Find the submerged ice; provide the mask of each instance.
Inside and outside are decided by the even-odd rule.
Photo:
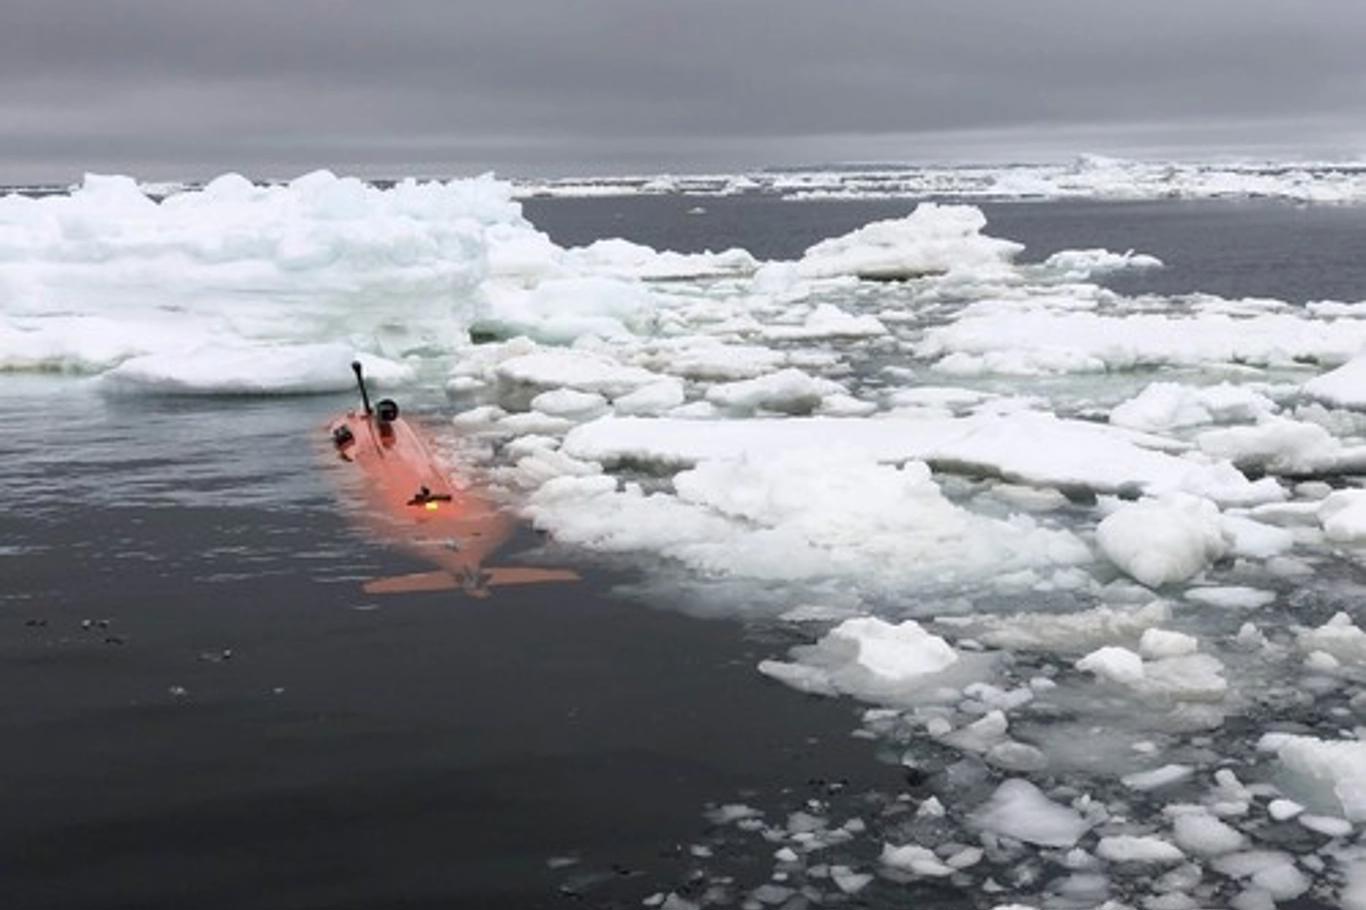
[[[1303,896],[1359,907],[1366,880],[1361,715],[1366,709],[1366,647],[1359,576],[1366,553],[1366,417],[1357,391],[1366,324],[1346,302],[1306,306],[1201,295],[1124,297],[1093,282],[1104,271],[1162,267],[1140,252],[1064,251],[1031,265],[970,206],[933,205],[819,243],[789,262],[760,262],[741,249],[689,256],[615,240],[564,250],[524,220],[511,187],[490,178],[378,188],[324,173],[265,188],[232,176],[154,202],[128,179],[92,177],[66,197],[0,199],[0,369],[80,372],[115,394],[298,394],[345,389],[357,354],[380,385],[432,386],[450,402],[449,448],[551,538],[563,557],[630,565],[660,597],[763,625],[777,644],[757,670],[786,686],[862,704],[862,731],[919,783],[871,812],[833,820],[808,807],[779,822],[751,810],[718,813],[714,825],[759,840],[781,875],[747,897],[754,907],[935,881],[991,901],[1043,906],[1264,907]]]

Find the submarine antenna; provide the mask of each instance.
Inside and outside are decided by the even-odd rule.
[[[357,360],[352,362],[351,366],[356,377],[363,403],[366,416],[372,415],[372,410],[363,375],[362,366],[361,361]]]

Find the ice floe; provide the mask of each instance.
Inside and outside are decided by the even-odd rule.
[[[358,359],[363,365],[368,381],[381,390],[412,383],[417,375],[411,366],[362,353],[338,344],[243,347],[206,346],[177,353],[150,354],[129,358],[101,376],[102,384],[111,391],[137,391],[187,395],[243,395],[320,393],[341,391],[354,387],[349,364]]]
[[[986,220],[979,209],[969,206],[948,206],[923,202],[909,217],[871,223],[845,236],[823,241],[808,249],[797,264],[797,273],[806,279],[848,275],[877,280],[906,279],[958,270],[991,271],[1006,265],[1022,248],[1019,244],[982,235]]]
[[[1085,421],[1063,420],[1046,414],[1020,413],[959,418],[899,419],[895,418],[713,421],[702,431],[691,421],[606,418],[577,428],[565,441],[566,450],[578,457],[608,463],[625,461],[680,465],[711,459],[744,457],[761,458],[804,448],[821,448],[832,438],[883,463],[922,459],[942,470],[982,473],[1046,487],[1079,488],[1095,492],[1144,491],[1153,493],[1184,491],[1232,505],[1278,500],[1285,495],[1272,480],[1253,482],[1226,463],[1195,461],[1144,446],[1164,443]]]
[[[1265,396],[1251,389],[1225,382],[1214,386],[1194,387],[1177,383],[1157,382],[1150,384],[1137,396],[1115,407],[1110,414],[1110,422],[1142,431],[1159,432],[1214,423],[1257,420],[1274,412],[1275,404]]]
[[[1091,826],[1084,817],[1073,809],[1049,799],[1038,787],[1023,779],[1011,778],[999,785],[986,804],[975,811],[972,817],[973,823],[980,828],[1028,843],[1051,847],[1072,847]]]
[[[530,495],[527,509],[534,522],[563,540],[609,552],[657,553],[705,573],[774,580],[838,578],[879,590],[896,583],[938,587],[983,578],[989,571],[1068,565],[1089,560],[1089,549],[1073,535],[1044,527],[1024,516],[1005,521],[974,514],[946,500],[924,463],[880,464],[859,450],[836,447],[794,449],[765,456],[706,459],[672,477],[673,492],[648,493],[636,484],[619,485],[612,477],[552,479]],[[563,450],[571,458],[599,462],[568,442],[575,437],[571,430]]]
[[[1189,579],[1227,551],[1228,544],[1224,536],[1218,508],[1211,501],[1189,496],[1173,496],[1168,498],[1123,505],[1100,522],[1096,532],[1096,539],[1102,551],[1111,562],[1141,583],[1153,588]]]

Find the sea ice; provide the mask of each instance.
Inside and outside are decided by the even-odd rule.
[[[874,280],[905,279],[948,272],[955,269],[972,270],[975,275],[1001,269],[1023,248],[1018,244],[980,234],[987,222],[980,210],[974,207],[922,203],[906,218],[874,222],[844,236],[823,241],[808,249],[797,265],[799,274],[808,279],[845,275]]]
[[[594,276],[545,279],[528,289],[510,285],[488,284],[483,289],[483,304],[476,309],[470,327],[507,336],[525,335],[544,342],[567,344],[584,335],[615,337],[647,332],[652,325],[656,306],[649,289],[630,282]]]
[[[1093,673],[1100,677],[1128,686],[1138,686],[1145,681],[1145,673],[1142,658],[1137,654],[1125,648],[1117,646],[1108,646],[1096,650],[1077,661],[1076,667],[1081,670]]]
[[[173,353],[150,354],[127,359],[100,377],[105,388],[117,391],[140,391],[182,395],[222,395],[303,394],[336,392],[354,388],[355,382],[349,364],[359,359],[373,388],[386,389],[409,384],[417,377],[413,367],[368,354],[360,354],[342,344],[318,344],[239,347],[209,346]]]
[[[1189,579],[1227,551],[1228,543],[1224,536],[1217,507],[1209,501],[1187,496],[1158,499],[1122,506],[1103,520],[1097,528],[1097,542],[1108,559],[1127,574],[1152,588]]]
[[[1354,472],[1366,469],[1366,446],[1346,447],[1327,430],[1317,424],[1270,416],[1256,425],[1224,428],[1202,432],[1196,440],[1201,450],[1213,457],[1229,460],[1242,470],[1255,469],[1277,474],[1291,476]]]
[[[1262,736],[1258,748],[1275,754],[1286,777],[1287,790],[1305,804],[1356,822],[1366,821],[1366,743],[1358,741],[1332,741],[1309,736],[1270,733]]]
[[[1351,489],[1334,492],[1317,505],[1316,514],[1328,539],[1336,542],[1356,545],[1366,541],[1366,490]]]
[[[608,478],[552,480],[529,496],[527,511],[538,526],[554,532],[561,541],[608,552],[654,551],[708,574],[790,581],[837,577],[876,589],[908,584],[932,587],[963,583],[1011,568],[1088,562],[1091,554],[1074,535],[1045,528],[1022,516],[1005,521],[974,514],[946,500],[924,464],[912,461],[899,468],[870,461],[864,453],[827,444],[823,450],[804,448],[763,456],[703,460],[673,477],[674,494],[662,490],[648,495],[632,484],[620,489]],[[563,453],[588,462],[590,449],[572,444],[576,432],[570,431]],[[712,423],[696,435],[709,438]],[[778,429],[790,421],[765,421]]]
[[[1292,899],[1309,890],[1310,882],[1297,868],[1293,859],[1289,854],[1271,850],[1252,850],[1244,852],[1228,854],[1213,860],[1211,866],[1216,870],[1233,878],[1248,879],[1250,884],[1267,892],[1271,899],[1278,902]]]
[[[1366,665],[1366,632],[1354,624],[1350,616],[1344,612],[1338,612],[1321,626],[1314,628],[1305,628],[1296,630],[1296,644],[1302,653],[1323,652],[1344,663],[1356,665]]]
[[[1274,402],[1254,390],[1223,383],[1215,386],[1197,387],[1167,382],[1156,382],[1149,385],[1137,396],[1115,407],[1110,414],[1110,423],[1150,432],[1160,432],[1212,423],[1255,420],[1270,414],[1275,410]]]
[[[852,315],[830,304],[822,304],[809,314],[800,325],[781,324],[764,327],[761,333],[764,338],[774,341],[788,341],[845,338],[861,338],[883,336],[889,331],[876,317],[869,315]]]
[[[1342,365],[1305,383],[1302,388],[1305,394],[1334,406],[1348,408],[1366,408],[1366,355],[1354,357]]]
[[[932,850],[912,844],[896,847],[885,843],[880,859],[884,865],[909,872],[916,875],[931,877],[942,877],[952,875],[955,870],[939,860]]]
[[[590,420],[602,415],[609,410],[607,400],[598,394],[565,388],[540,393],[530,400],[530,406],[532,410],[574,421]]]
[[[1206,586],[1187,589],[1184,595],[1187,600],[1216,607],[1232,609],[1253,609],[1265,606],[1275,601],[1276,595],[1274,591],[1265,590],[1243,586]]]
[[[953,627],[961,634],[970,635],[988,646],[1010,650],[1079,653],[1117,642],[1133,640],[1150,628],[1171,620],[1170,606],[1162,601],[1152,601],[1140,607],[1122,607],[1102,606],[1073,613],[1058,614],[1029,612],[1006,615],[978,615],[962,617],[937,617],[936,623]]]
[[[914,677],[938,672],[957,662],[959,656],[944,639],[927,632],[914,619],[893,625],[875,617],[860,617],[842,622],[828,633],[817,646],[830,656],[849,660],[883,680],[895,683],[902,683]]]
[[[1187,851],[1203,856],[1215,856],[1241,849],[1246,843],[1245,835],[1206,811],[1201,810],[1179,814],[1175,817],[1173,835],[1178,846]]]
[[[1138,488],[1153,493],[1184,491],[1227,504],[1253,504],[1286,498],[1274,479],[1253,482],[1227,464],[1201,464],[1144,446],[1153,441],[1098,424],[1028,413],[935,419],[857,418],[812,418],[779,421],[737,419],[711,422],[703,433],[694,422],[679,420],[605,419],[581,426],[569,434],[564,446],[575,456],[604,463],[623,461],[676,465],[743,455],[760,458],[804,448],[824,448],[831,439],[885,463],[922,459],[943,470],[995,475],[1014,481],[1047,487],[1082,488],[1104,493]]]
[[[1194,769],[1188,765],[1174,764],[1168,764],[1152,770],[1133,773],[1125,776],[1121,779],[1125,786],[1135,790],[1144,791],[1156,789],[1186,780],[1192,776]]]
[[[707,401],[731,412],[743,414],[761,409],[788,414],[809,414],[819,406],[824,396],[842,392],[843,387],[832,381],[814,378],[799,370],[790,368],[769,375],[713,386],[707,393]]]
[[[1361,320],[1315,320],[1287,312],[1238,317],[1216,312],[1172,313],[1115,313],[1023,311],[975,304],[963,310],[953,322],[927,330],[916,352],[924,358],[944,358],[937,368],[961,375],[1001,374],[1042,375],[1053,373],[1113,371],[1158,366],[1197,366],[1228,363],[1291,367],[1306,360],[1338,364],[1354,356],[1366,341],[1366,323]]]
[[[971,816],[972,823],[981,829],[1028,843],[1051,847],[1072,847],[1090,827],[1089,823],[1075,810],[1050,800],[1034,785],[1023,779],[1007,779],[996,790],[990,799]]]
[[[1066,280],[1083,280],[1094,275],[1133,269],[1155,269],[1164,267],[1162,261],[1156,257],[1131,250],[1121,254],[1100,248],[1065,250],[1051,255],[1042,263],[1045,268],[1061,272]]]
[[[564,259],[584,272],[621,278],[637,278],[651,280],[661,280],[748,276],[758,269],[759,263],[745,250],[734,248],[718,253],[682,254],[671,251],[657,251],[650,247],[617,238],[598,240],[586,247],[572,248],[564,252]]]
[[[25,321],[26,333],[43,332],[50,319],[102,317],[117,320],[131,333],[145,335],[144,347],[135,353],[172,355],[185,350],[187,337],[206,336],[225,344],[345,343],[383,353],[402,353],[426,347],[447,348],[462,338],[486,271],[490,231],[499,224],[514,232],[530,232],[507,185],[489,178],[422,184],[409,180],[384,190],[318,171],[280,186],[255,186],[238,175],[221,176],[200,190],[176,193],[157,205],[129,178],[89,176],[69,195],[30,199],[11,195],[0,200],[0,311]],[[45,356],[96,366],[107,344],[95,335],[78,335]],[[0,361],[14,365],[13,341],[23,342],[33,354],[33,339],[0,332]],[[176,331],[168,337],[158,330],[172,319]],[[27,368],[50,368],[61,363],[39,361]]]
[[[1184,862],[1185,856],[1180,848],[1159,837],[1146,836],[1116,835],[1101,838],[1096,849],[1098,855],[1109,862],[1128,863],[1157,864]]]
[[[589,351],[552,349],[537,351],[504,360],[495,367],[498,381],[545,389],[566,388],[595,393],[611,397],[628,394],[661,381],[664,377],[645,369],[623,365],[612,359]]]
[[[1140,640],[1140,654],[1145,659],[1157,659],[1192,654],[1198,652],[1198,641],[1194,637],[1178,632],[1163,630],[1155,627],[1144,630]]]
[[[685,394],[683,384],[676,379],[668,378],[640,387],[633,391],[612,400],[612,407],[617,414],[624,416],[658,416],[684,404]]]

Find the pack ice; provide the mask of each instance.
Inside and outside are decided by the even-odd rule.
[[[1326,902],[1360,906],[1366,862],[1353,838],[1363,817],[1360,715],[1366,706],[1361,570],[1366,554],[1366,416],[1355,392],[1366,325],[1350,303],[1120,295],[1094,281],[1111,270],[1160,268],[1141,252],[1061,251],[1028,265],[973,206],[934,205],[818,243],[790,261],[761,263],[742,249],[685,255],[612,240],[563,249],[523,218],[512,187],[491,177],[379,187],[320,172],[266,187],[230,175],[155,202],[130,179],[90,177],[66,196],[0,198],[0,369],[83,373],[117,394],[301,394],[344,389],[357,353],[381,384],[407,383],[450,402],[449,449],[548,534],[558,558],[624,567],[657,600],[762,626],[773,646],[759,668],[772,683],[860,703],[859,732],[918,784],[797,807],[776,822],[751,811],[723,818],[729,848],[761,850],[781,875],[747,897],[755,906],[927,883],[1028,906],[1266,907],[1310,893]],[[1345,189],[1359,177],[1205,170],[1160,173],[1097,160],[1055,172],[1009,170],[990,175],[999,192],[1098,192],[1125,180],[1202,192],[1290,181],[1302,195]],[[831,191],[845,179],[767,176],[790,195]]]

